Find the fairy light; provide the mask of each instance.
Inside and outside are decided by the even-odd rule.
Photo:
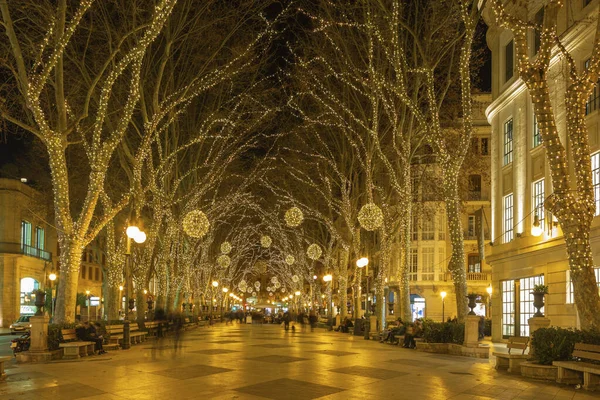
[[[308,247],[307,252],[307,256],[312,260],[316,260],[320,258],[322,254],[322,250],[320,246],[318,244],[314,243]]]
[[[208,231],[210,227],[210,223],[207,217],[202,211],[198,210],[194,210],[185,215],[183,222],[183,229],[185,233],[191,237],[196,238],[201,238],[205,236]]]
[[[285,259],[285,262],[290,266],[294,264],[295,262],[295,257],[292,255],[287,255]]]
[[[231,243],[227,242],[223,242],[220,247],[220,250],[222,254],[228,254],[231,252],[232,248]]]
[[[260,243],[263,248],[268,248],[271,246],[272,242],[272,240],[270,236],[264,235],[260,238]]]

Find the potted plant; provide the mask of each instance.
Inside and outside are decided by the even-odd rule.
[[[477,293],[469,293],[466,297],[469,299],[468,306],[470,309],[470,313],[469,311],[468,315],[476,315],[474,311],[473,310],[476,306],[476,301],[479,296]]]
[[[535,284],[531,293],[534,297],[534,301],[533,304],[536,309],[536,314],[535,312],[534,317],[544,317],[543,313],[539,310],[544,307],[544,297],[548,292],[548,286],[543,284],[537,284],[536,286]]]
[[[42,316],[43,314],[43,308],[45,305],[45,301],[46,293],[43,289],[38,289],[33,292],[35,295],[35,304],[37,308],[37,310],[35,315],[38,316]]]

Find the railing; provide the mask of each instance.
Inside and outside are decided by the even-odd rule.
[[[33,257],[47,261],[52,261],[52,253],[47,251],[30,246],[19,243],[0,242],[0,253],[21,254],[28,256]]]
[[[466,201],[490,201],[490,197],[489,193],[480,191],[467,191]]]
[[[488,281],[488,273],[474,272],[469,272],[467,273],[466,274],[466,280],[469,281]],[[452,277],[451,273],[446,273],[446,281],[451,281]]]
[[[466,240],[471,240],[475,241],[478,240],[478,236],[472,232],[466,231],[463,234],[463,239]],[[485,232],[484,235],[484,240],[490,240],[490,236],[489,232]]]

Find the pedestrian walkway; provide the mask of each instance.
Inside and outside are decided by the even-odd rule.
[[[0,399],[175,399],[338,399],[343,400],[366,399],[436,399],[574,399],[578,400],[599,399],[600,395],[566,386],[530,380],[494,370],[492,361],[426,353],[365,340],[361,337],[318,329],[314,332],[297,330],[285,332],[280,326],[270,325],[236,325],[198,328],[185,333],[177,344],[172,337],[156,341],[150,341],[134,346],[130,350],[112,351],[105,355],[86,358],[76,361],[64,361],[34,365],[8,364],[6,383],[0,383]]]

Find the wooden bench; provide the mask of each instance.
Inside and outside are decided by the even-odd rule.
[[[206,320],[201,317],[198,317],[198,325],[199,327],[203,327],[208,325],[209,321]]]
[[[185,318],[184,321],[184,325],[183,323],[184,329],[191,329],[195,324],[189,319],[191,318]]]
[[[509,337],[507,345],[508,353],[504,353],[494,352],[493,354],[496,358],[495,370],[506,368],[509,373],[520,373],[520,366],[522,362],[527,360],[529,356],[524,353],[529,344],[529,337],[519,337],[513,336]],[[517,349],[522,350],[521,354],[511,354],[511,349]]]
[[[0,356],[0,381],[1,381],[6,378],[6,375],[4,367],[4,363],[9,361],[13,358],[12,357],[6,356]]]
[[[61,342],[58,347],[63,349],[63,358],[70,359],[75,359],[89,355],[93,355],[95,343],[87,341],[82,341],[77,338],[76,331],[75,329],[61,329]]]
[[[150,321],[145,323],[145,328],[147,329],[148,335],[156,337],[158,337],[159,328],[159,324],[163,324],[161,327],[164,335],[164,331],[168,328],[165,322],[163,321]]]
[[[123,325],[121,324],[119,325],[107,325],[106,330],[109,336],[109,345],[117,344],[117,345],[121,346],[124,335],[123,334]],[[144,341],[147,334],[147,332],[141,331],[138,324],[130,324],[130,340],[131,344],[135,344],[140,343]]]
[[[600,389],[600,364],[596,364],[583,361],[554,361],[553,365],[558,367],[557,376],[557,382],[571,384],[580,384],[583,376],[583,388],[589,390]],[[580,343],[576,343],[574,348],[573,357],[583,360],[596,361],[600,361],[600,345],[596,345]]]

